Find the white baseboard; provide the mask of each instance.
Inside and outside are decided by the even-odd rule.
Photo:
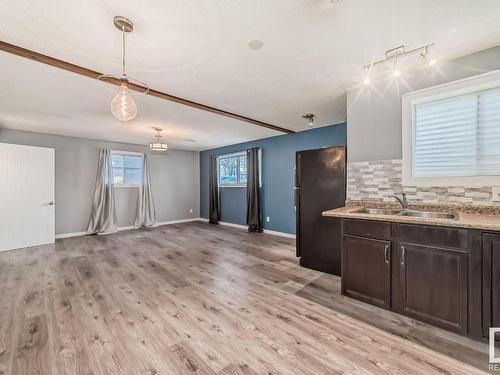
[[[279,236],[289,238],[296,238],[296,235],[287,233],[264,229],[263,232],[264,233]],[[241,229],[248,230],[248,226],[237,224],[226,222],[222,222],[222,221],[218,223],[221,225],[238,228]],[[203,219],[201,220],[208,221],[207,219]]]
[[[159,224],[160,226],[174,224],[182,223],[186,222],[199,221],[203,221],[206,219],[198,218],[189,218],[190,219],[171,220],[173,221],[160,222]]]
[[[117,229],[118,233],[120,231],[132,230],[136,228],[133,226],[126,226],[124,227],[118,227]]]
[[[218,221],[220,225],[232,227],[247,230],[248,228],[248,227],[244,225],[238,224],[227,222]]]
[[[83,236],[87,234],[86,232],[75,232],[71,233],[58,234],[54,237],[57,239],[68,238],[72,237]]]
[[[191,218],[187,219],[184,219],[168,221],[159,223],[159,226],[175,224],[187,222],[197,221],[201,221],[208,222],[208,219],[202,218]],[[287,233],[264,229],[263,231],[264,233],[283,237],[290,238],[296,238],[296,235]],[[59,234],[54,237],[57,239],[68,238],[72,237],[83,236],[87,234],[86,232],[74,232],[72,233]],[[245,230],[248,230],[248,226],[226,222],[219,222],[220,226],[221,225],[232,227]],[[116,231],[121,231],[130,230],[134,229],[134,226],[127,226],[125,227],[119,227]]]
[[[204,221],[207,219],[197,218],[190,218],[188,219],[184,219],[168,221],[159,223],[159,226],[174,224],[187,222],[196,221]],[[67,238],[81,236],[87,235],[87,232],[75,232],[71,233],[58,234],[54,237],[57,239]],[[117,228],[117,231],[122,231],[135,229],[135,227],[133,226],[128,226],[124,227],[121,227]]]
[[[296,235],[295,234],[291,234],[283,232],[281,232],[270,230],[264,229],[263,231],[264,233],[274,235],[288,238],[292,238],[295,239],[296,237]]]

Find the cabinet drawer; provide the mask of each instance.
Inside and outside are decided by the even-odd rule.
[[[431,226],[412,225],[400,224],[400,242],[443,247],[447,247],[467,250],[469,247],[468,241],[469,231],[466,229],[451,228]]]
[[[385,239],[391,239],[391,223],[385,222],[381,222],[366,220],[361,220],[343,219],[343,233],[347,235]]]

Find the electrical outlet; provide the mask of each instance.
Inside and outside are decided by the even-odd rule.
[[[500,187],[496,187],[492,188],[492,201],[495,202],[500,202]]]
[[[270,218],[268,215],[266,218],[266,222],[270,222]]]

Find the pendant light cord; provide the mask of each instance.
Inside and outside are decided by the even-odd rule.
[[[126,76],[126,61],[125,63],[126,57],[126,47],[125,32],[125,28],[123,25],[122,30],[122,70],[123,76],[127,77]]]

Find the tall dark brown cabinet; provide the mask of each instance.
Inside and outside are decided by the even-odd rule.
[[[345,146],[338,146],[312,150],[300,151],[296,153],[296,164],[294,180],[295,187],[296,231],[297,238],[296,243],[297,255],[300,259],[300,264],[305,267],[333,274],[340,275],[341,265],[340,259],[341,253],[341,231],[340,220],[334,220],[322,216],[323,211],[344,206],[346,195],[346,151]]]

